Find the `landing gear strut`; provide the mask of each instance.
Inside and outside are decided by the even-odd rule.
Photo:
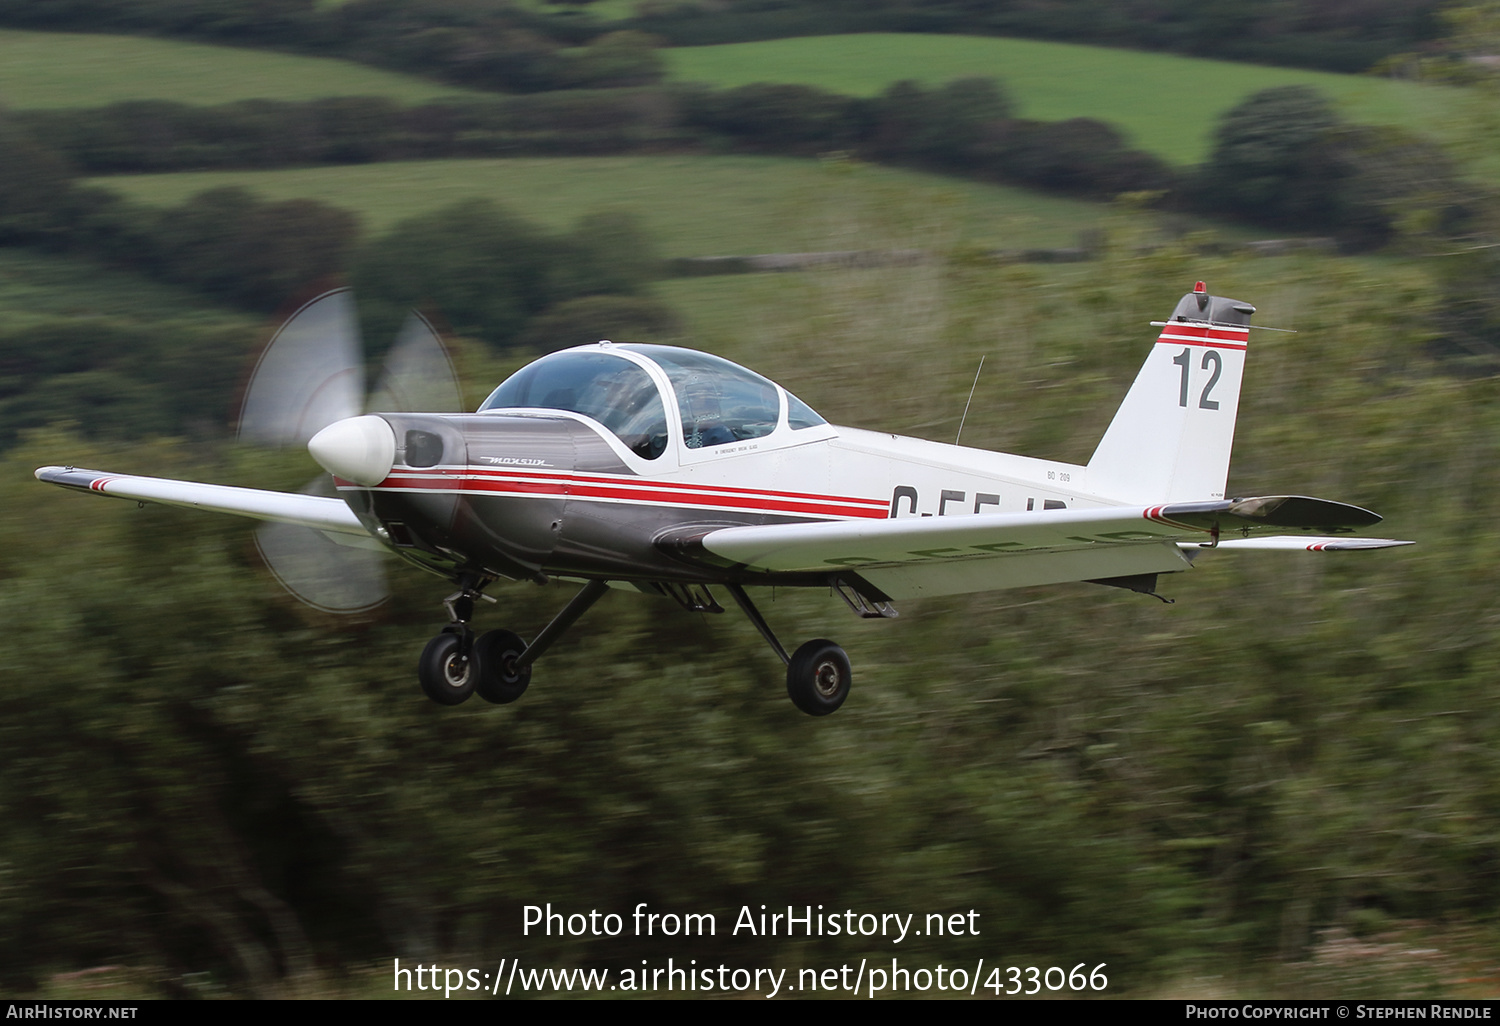
[[[825,716],[837,710],[847,699],[852,681],[852,670],[846,652],[833,642],[823,639],[807,641],[790,657],[763,617],[739,584],[727,583],[725,587],[757,629],[787,666],[787,693],[794,705],[803,712],[815,716]]]
[[[460,591],[444,600],[452,622],[426,646],[419,661],[418,674],[423,692],[432,700],[443,705],[458,705],[475,693],[490,703],[505,704],[515,701],[527,690],[531,675],[531,665],[609,589],[606,581],[590,580],[537,636],[530,645],[509,630],[492,630],[475,638],[469,624],[476,598],[488,598],[481,591],[492,579],[464,578]]]
[[[429,699],[441,705],[454,706],[466,701],[473,693],[478,682],[478,664],[474,656],[474,636],[468,625],[476,600],[483,598],[483,590],[492,579],[469,575],[460,580],[460,590],[443,600],[450,617],[450,624],[424,648],[418,664],[418,676],[423,691]]]

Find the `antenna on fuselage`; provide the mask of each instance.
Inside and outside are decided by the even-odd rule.
[[[955,440],[955,445],[959,444],[963,427],[973,398],[984,362],[985,356],[982,354],[976,373],[961,419],[957,434]]]

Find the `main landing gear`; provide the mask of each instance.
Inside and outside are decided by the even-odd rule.
[[[790,657],[741,586],[729,582],[725,588],[787,667],[787,694],[795,706],[811,716],[825,716],[840,708],[848,696],[852,680],[851,666],[845,651],[833,642],[821,639],[806,642]]]

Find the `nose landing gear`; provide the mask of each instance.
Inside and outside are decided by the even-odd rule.
[[[529,686],[532,665],[608,588],[607,581],[590,580],[536,637],[530,645],[509,630],[492,630],[475,638],[469,624],[475,600],[483,597],[482,590],[492,579],[467,578],[462,582],[461,590],[444,601],[453,621],[425,647],[418,665],[419,682],[426,697],[441,705],[456,706],[477,692],[482,699],[495,704],[506,704],[519,699]]]

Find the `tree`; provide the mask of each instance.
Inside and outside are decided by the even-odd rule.
[[[1283,227],[1321,229],[1332,223],[1342,182],[1349,176],[1330,134],[1342,123],[1326,97],[1306,86],[1289,86],[1260,91],[1227,113],[1219,122],[1213,154],[1200,171],[1199,202],[1207,210],[1216,210]]]
[[[931,90],[909,79],[891,84],[880,96],[863,104],[865,115],[864,136],[867,149],[877,159],[922,163],[954,170],[971,171],[986,158],[985,142],[994,136],[997,127],[1011,121],[1014,106],[995,79],[972,77],[953,80]]]
[[[365,246],[355,261],[353,276],[365,323],[373,338],[390,338],[410,307],[437,308],[457,333],[475,335],[495,345],[509,345],[530,318],[553,303],[553,272],[558,243],[533,224],[487,200],[474,199],[407,220]]]
[[[270,309],[344,267],[347,253],[357,233],[357,223],[350,213],[309,199],[262,204],[247,189],[230,187],[207,191],[160,215],[152,239],[157,273],[164,278],[253,308]]]

